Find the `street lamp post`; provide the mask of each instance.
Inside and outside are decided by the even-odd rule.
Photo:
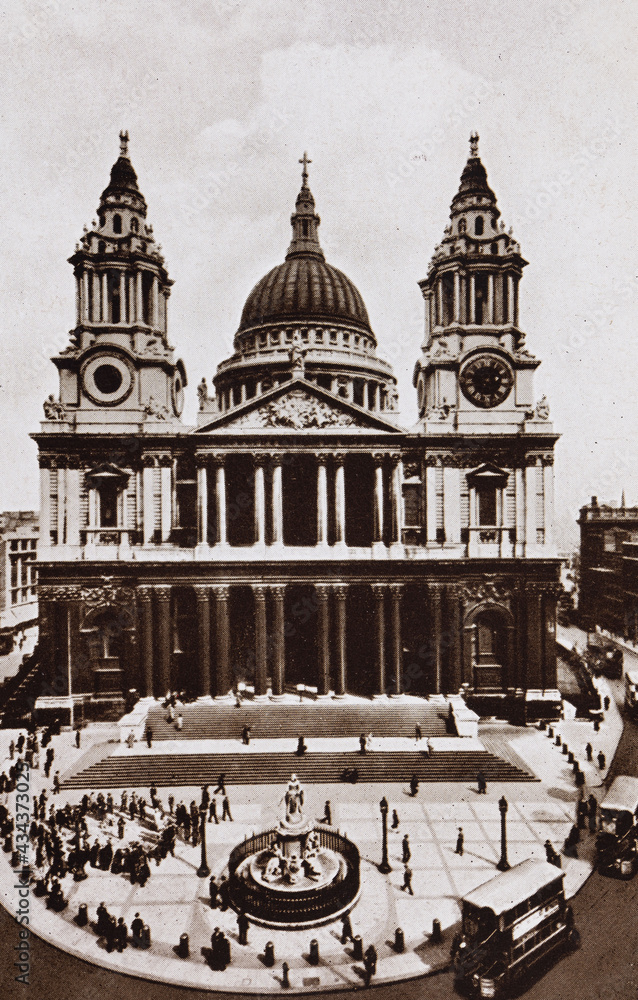
[[[387,822],[388,811],[389,807],[385,795],[380,802],[379,806],[382,818],[382,859],[378,870],[383,874],[389,874],[392,870],[388,858]]]
[[[210,869],[207,862],[206,839],[206,808],[200,808],[199,812],[200,818],[200,830],[201,852],[201,860],[197,875],[200,878],[204,878],[210,876]]]
[[[498,803],[501,820],[501,855],[497,867],[502,872],[508,871],[511,867],[508,860],[507,853],[507,840],[506,819],[508,808],[508,802],[503,795]]]

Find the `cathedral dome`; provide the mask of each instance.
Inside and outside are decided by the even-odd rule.
[[[346,321],[357,325],[371,333],[367,311],[360,292],[343,272],[330,265],[315,251],[295,251],[281,264],[275,267],[256,284],[247,299],[241,317],[239,331],[269,323],[297,321],[331,323]]]

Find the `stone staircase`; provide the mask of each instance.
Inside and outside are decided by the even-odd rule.
[[[239,739],[244,726],[251,726],[251,739],[267,738],[272,739],[302,735],[307,738],[333,738],[372,733],[376,737],[401,737],[414,738],[416,724],[420,725],[424,737],[437,737],[449,735],[446,704],[432,704],[425,701],[397,702],[389,701],[380,703],[370,702],[355,703],[325,702],[274,704],[259,704],[246,701],[236,708],[233,704],[185,704],[182,710],[183,726],[180,731],[166,718],[167,712],[159,706],[153,706],[148,713],[147,722],[153,733],[153,740],[198,739]]]
[[[229,753],[161,754],[111,756],[64,777],[63,785],[67,788],[123,788],[159,786],[199,786],[216,781],[219,774],[224,773],[228,785],[249,784],[284,784],[294,771],[303,783],[339,783],[345,769],[357,768],[359,782],[408,782],[414,773],[421,782],[475,782],[478,770],[483,770],[488,782],[537,781],[535,776],[487,751],[469,750],[445,751],[426,755],[417,751],[394,752],[376,751],[361,755],[355,752],[315,753],[300,758],[293,753],[274,753],[252,754]]]

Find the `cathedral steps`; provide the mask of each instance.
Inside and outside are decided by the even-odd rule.
[[[466,751],[441,751],[427,756],[418,751],[392,752],[373,752],[363,755],[351,752],[322,753],[299,757],[292,753],[237,754],[229,753],[165,754],[112,756],[65,778],[64,788],[117,788],[161,786],[199,786],[216,781],[219,774],[224,773],[229,786],[240,784],[284,784],[294,771],[304,783],[339,783],[344,770],[357,768],[359,782],[408,782],[414,773],[422,782],[476,782],[477,772],[481,769],[489,782],[537,781],[535,776],[487,751],[470,750]]]
[[[165,708],[152,707],[146,720],[153,733],[153,740],[198,739],[238,739],[244,726],[251,726],[251,739],[287,737],[302,735],[306,737],[334,738],[372,733],[377,737],[414,737],[416,724],[420,725],[424,737],[440,737],[448,735],[447,706],[416,701],[412,703],[388,701],[383,703],[365,702],[355,704],[315,702],[311,704],[253,704],[244,701],[239,708],[231,704],[187,704],[182,708],[183,726],[178,732],[174,722],[167,721]]]

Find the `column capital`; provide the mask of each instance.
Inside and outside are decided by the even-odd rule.
[[[330,593],[332,587],[328,584],[315,584],[315,591],[320,601],[328,600]]]
[[[275,600],[284,600],[287,587],[286,589],[286,584],[279,584],[273,586],[269,588],[272,595]]]
[[[336,600],[341,601],[345,601],[347,597],[348,585],[346,584],[332,584],[332,590]]]
[[[262,467],[266,465],[271,458],[271,454],[263,452],[259,452],[257,453],[253,453],[253,463],[255,467]]]
[[[379,601],[383,599],[386,592],[388,588],[387,584],[380,583],[376,583],[371,585],[371,587],[375,600]]]
[[[138,601],[150,604],[152,601],[154,588],[149,585],[142,585],[137,587],[136,592]]]
[[[266,585],[250,584],[253,591],[254,599],[257,601],[265,601],[267,590],[269,589]]]
[[[169,602],[171,595],[171,591],[172,589],[170,585],[158,585],[153,587],[154,592],[158,600],[162,602]]]
[[[390,592],[393,598],[400,599],[404,588],[404,583],[390,583],[389,588]]]
[[[383,464],[387,457],[387,452],[382,452],[376,451],[372,453],[372,456],[375,466],[379,466]]]
[[[332,459],[335,465],[341,466],[344,462],[346,457],[347,452],[333,452],[332,455]]]
[[[331,458],[334,459],[335,457],[334,453],[330,452],[316,451],[315,455],[317,463],[321,465],[326,465]]]
[[[229,601],[230,591],[230,586],[222,584],[211,584],[210,589],[214,594],[217,601],[224,602]]]
[[[210,584],[194,584],[193,589],[195,593],[197,602],[209,602],[212,588]]]

